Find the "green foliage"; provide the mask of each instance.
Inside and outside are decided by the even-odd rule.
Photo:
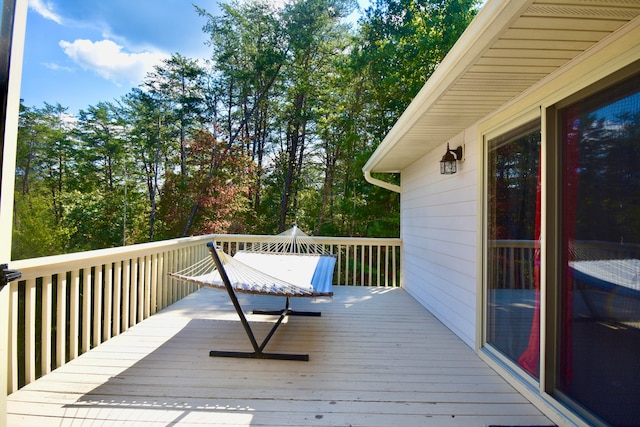
[[[122,246],[124,239],[124,227],[125,205],[122,198],[122,194],[101,192],[96,190],[91,192],[72,191],[65,195],[65,216],[63,222],[67,229],[72,230],[68,243],[68,252],[84,251],[108,247]]]
[[[356,8],[356,0],[292,0],[279,9],[267,0],[230,1],[221,5],[222,14],[215,16],[196,6],[196,11],[208,21],[202,30],[209,35],[210,62],[197,61],[175,53],[149,73],[142,84],[118,101],[97,103],[72,118],[62,106],[22,107],[19,133],[13,258],[19,258],[99,248],[202,233],[274,233],[296,222],[312,234],[364,236],[397,236],[399,232],[399,195],[366,183],[361,172],[363,165],[476,13],[476,0],[377,0],[366,12],[354,32],[343,20]]]
[[[361,21],[361,32],[353,56],[355,67],[359,68],[370,84],[367,91],[367,102],[373,107],[370,112],[379,125],[373,134],[378,138],[382,138],[418,92],[460,36],[476,13],[477,0],[377,0],[366,12],[365,18]]]
[[[16,214],[13,227],[12,254],[12,259],[21,259],[53,255],[66,252],[65,244],[69,239],[71,231],[56,223],[50,200],[46,195],[26,194],[16,193],[14,201]]]

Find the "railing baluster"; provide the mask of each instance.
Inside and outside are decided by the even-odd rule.
[[[137,315],[138,307],[138,270],[140,266],[138,262],[138,258],[131,259],[131,277],[130,275],[131,284],[129,290],[131,293],[131,298],[129,301],[129,327],[130,327],[136,324]]]
[[[112,326],[112,335],[115,336],[119,335],[121,331],[122,317],[122,309],[121,311],[123,296],[123,270],[122,261],[115,262],[113,286],[113,302],[112,309],[113,313]]]
[[[156,313],[156,304],[158,296],[158,280],[159,258],[162,254],[151,255],[151,259],[150,266],[151,270],[149,278],[150,278],[149,287],[149,316],[150,316]]]
[[[121,323],[120,327],[119,332],[123,332],[127,330],[129,326],[130,311],[129,308],[130,301],[131,281],[131,263],[128,259],[123,261],[122,272],[122,289],[121,293],[122,297],[122,305],[118,307],[118,311],[121,312]]]
[[[93,347],[99,345],[102,341],[103,317],[103,288],[104,290],[103,281],[103,265],[96,265],[95,267],[93,285],[94,289],[93,330]]]
[[[151,286],[153,266],[153,255],[149,255],[144,257],[145,272],[143,278],[144,276],[144,287],[143,291],[144,297],[144,304],[143,319],[148,318],[151,314]]]
[[[365,245],[360,245],[360,263],[361,261],[360,278],[359,285],[362,286],[367,285],[364,281],[365,273]]]
[[[346,245],[345,248],[345,286],[349,286],[349,259],[350,245]]]
[[[52,332],[53,300],[53,281],[51,275],[45,275],[42,280],[42,305],[41,322],[42,326],[41,335],[41,372],[43,376],[51,371],[52,367],[52,341],[51,336]]]
[[[91,328],[93,312],[92,313],[93,303],[93,297],[92,292],[93,288],[92,281],[92,267],[83,269],[82,291],[82,308],[83,306],[82,315],[82,345],[81,349],[82,353],[88,352],[91,347],[90,343],[91,339]]]
[[[341,245],[337,245],[337,262],[336,262],[338,270],[338,278],[337,285],[341,285],[342,283],[342,275],[341,277],[342,269],[342,247]]]
[[[167,256],[167,252],[163,251],[160,255],[160,259],[158,260],[159,266],[158,274],[159,276],[159,281],[157,285],[156,312],[161,311],[164,307],[165,296],[167,287],[172,285],[173,279],[167,276],[168,261]]]
[[[168,252],[162,252],[162,258],[160,259],[161,267],[160,269],[161,273],[161,285],[159,289],[159,296],[157,310],[158,311],[164,308],[165,306],[167,288],[173,284],[173,278],[169,278],[167,275],[170,270],[168,269],[169,267]]]
[[[169,305],[176,301],[176,297],[178,294],[179,286],[180,282],[176,280],[173,285],[169,290],[169,299],[166,304]],[[171,257],[172,263],[171,262],[172,271],[180,271],[179,255],[178,250],[174,250]]]
[[[515,280],[515,264],[514,253],[514,249],[515,248],[512,247],[508,248],[509,270],[509,284],[513,284]]]
[[[75,359],[79,353],[79,324],[80,320],[79,316],[80,312],[79,299],[80,287],[79,270],[72,270],[70,277],[69,289],[70,295],[70,299],[69,310],[70,314],[69,325],[69,360]]]
[[[377,261],[376,276],[376,286],[380,286],[381,278],[381,247],[379,244],[377,247],[377,256],[376,263]]]
[[[357,270],[357,250],[358,246],[354,244],[353,247],[353,262],[352,279],[353,279],[352,283],[353,287],[358,285],[356,278]]]
[[[57,308],[56,325],[56,367],[60,367],[66,363],[66,314],[67,308],[66,304],[67,284],[67,280],[66,273],[57,274],[57,287],[56,304]]]
[[[25,382],[30,383],[36,379],[36,351],[35,347],[36,339],[36,335],[35,331],[36,325],[36,280],[33,278],[25,281],[25,326],[24,331],[25,351],[25,355],[24,359],[25,363]]]
[[[392,272],[393,276],[392,277],[392,286],[395,287],[398,285],[397,280],[397,252],[396,247],[392,246],[390,246],[392,253]]]
[[[372,275],[373,265],[372,267],[373,258],[372,253],[373,255],[373,245],[369,244],[368,247],[368,279],[367,284],[368,286],[372,286]]]
[[[384,287],[388,287],[389,285],[389,246],[384,246],[384,262],[383,267]]]
[[[105,341],[111,338],[113,317],[113,270],[114,272],[113,264],[110,262],[105,265],[104,282],[104,305],[103,312],[104,316],[103,329],[103,340]]]

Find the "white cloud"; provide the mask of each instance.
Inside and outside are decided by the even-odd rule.
[[[58,64],[54,63],[50,63],[49,62],[45,63],[41,63],[47,68],[56,71],[62,71],[73,72],[74,70],[70,67],[62,66]]]
[[[65,54],[84,69],[93,71],[102,77],[117,84],[125,83],[135,85],[139,84],[148,72],[153,71],[153,66],[158,64],[164,59],[169,58],[165,53],[148,51],[137,53],[130,53],[123,51],[123,47],[110,40],[93,41],[84,39],[78,39],[72,42],[61,40],[59,44]]]
[[[37,13],[46,19],[51,20],[59,24],[61,24],[63,20],[61,16],[54,11],[53,3],[42,0],[29,0],[28,3],[29,7]]]

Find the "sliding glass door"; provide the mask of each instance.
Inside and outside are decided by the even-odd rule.
[[[485,265],[485,345],[492,355],[510,366],[522,382],[538,384],[540,393],[547,393],[594,425],[640,426],[640,75],[625,71],[627,77],[611,78],[541,112],[545,118],[545,140],[541,140],[540,119],[487,139]],[[541,179],[541,170],[545,171],[546,180]]]
[[[625,426],[640,425],[640,77],[635,77],[572,104],[560,110],[559,120],[561,129],[560,141],[562,149],[562,248],[560,295],[561,306],[558,330],[557,390],[571,402],[613,425]]]
[[[539,278],[540,201],[539,173],[540,161],[540,125],[538,120],[499,137],[490,140],[488,154],[487,258],[487,342],[504,356],[520,366],[532,376],[537,377],[539,372]]]

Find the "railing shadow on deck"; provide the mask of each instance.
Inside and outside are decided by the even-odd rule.
[[[306,309],[323,310],[323,317],[298,317],[289,321],[270,344],[268,350],[280,352],[308,352],[312,356],[310,362],[214,358],[208,357],[211,349],[249,350],[251,346],[234,311],[223,291],[203,289],[178,302],[158,315],[135,327],[57,373],[27,392],[46,394],[52,391],[66,390],[63,394],[43,404],[50,406],[40,411],[51,417],[102,422],[129,422],[142,419],[164,425],[183,423],[250,425],[278,424],[277,418],[286,413],[286,419],[293,425],[304,425],[310,410],[327,418],[334,409],[338,403],[345,412],[345,405],[364,405],[354,393],[359,393],[364,400],[380,398],[381,390],[369,389],[371,361],[363,368],[359,355],[350,360],[346,355],[357,355],[368,338],[344,340],[344,336],[362,337],[363,328],[348,320],[350,311],[357,317],[379,313],[380,303],[374,301],[377,295],[400,290],[391,288],[373,288],[346,295],[340,291],[337,304],[332,298],[295,298],[294,305]],[[247,309],[276,308],[283,304],[283,298],[241,294],[242,303]],[[275,320],[274,316],[253,316],[251,322],[256,334],[262,337],[267,333]],[[346,372],[350,372],[349,389],[344,391],[333,382],[342,383]],[[367,381],[354,388],[351,384],[357,378]],[[393,298],[388,301],[393,305],[398,301]],[[354,373],[352,363],[359,367]]]
[[[8,395],[113,337],[198,289],[196,285],[184,283],[168,277],[167,273],[180,270],[209,255],[205,243],[214,239],[230,254],[271,237],[254,235],[206,235],[130,246],[25,260],[13,261],[12,268],[22,271],[22,280],[12,282],[4,291],[9,293],[8,324]],[[316,237],[337,260],[333,283],[337,285],[400,287],[400,271],[401,243],[399,239],[332,237]]]
[[[180,421],[191,420],[213,413],[224,413],[224,419],[233,419],[235,423],[251,424],[255,408],[248,403],[244,404],[237,402],[230,405],[234,398],[222,395],[213,396],[212,387],[215,380],[216,387],[225,387],[220,383],[220,375],[211,375],[211,361],[208,354],[207,348],[203,348],[203,343],[209,343],[214,329],[218,336],[243,335],[242,328],[237,320],[212,319],[191,319],[172,336],[147,355],[120,372],[118,366],[107,360],[104,360],[107,372],[114,372],[104,383],[96,387],[91,386],[76,402],[64,405],[64,410],[69,412],[73,417],[90,418],[98,411],[106,411],[112,413],[125,410],[148,414],[147,419],[159,421],[166,425],[172,425]],[[263,329],[258,325],[254,325],[258,330]],[[243,382],[242,378],[235,378],[239,382]],[[225,369],[223,364],[218,371]]]

